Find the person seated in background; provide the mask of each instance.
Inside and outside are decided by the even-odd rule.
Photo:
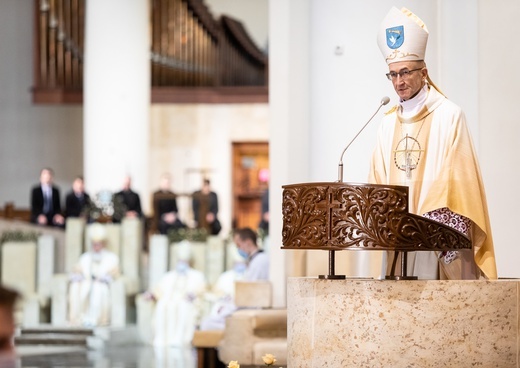
[[[263,233],[263,235],[269,235],[269,189],[266,189],[262,196],[261,201],[261,219],[258,227]]]
[[[211,190],[210,179],[204,179],[202,188],[192,194],[192,206],[196,228],[203,228],[207,230],[208,234],[213,235],[217,235],[221,230],[221,224],[217,217],[219,208],[218,207],[218,197],[216,193]]]
[[[177,229],[184,228],[187,226],[182,222],[181,222],[178,216],[178,212],[176,196],[171,190],[171,179],[169,174],[164,174],[161,176],[159,188],[153,195],[153,204],[155,221],[158,231],[162,234],[167,234],[170,229]]]
[[[105,249],[107,238],[106,230],[104,226],[98,223],[90,225],[89,234],[89,238],[91,246],[91,250],[82,254],[73,272],[70,276],[69,297],[69,320],[72,325],[97,326],[110,325],[110,285],[115,278],[119,276],[119,257],[114,253]]]
[[[248,227],[235,230],[233,238],[238,253],[245,262],[246,266],[239,278],[244,281],[265,281],[269,279],[269,255],[257,246],[257,232]],[[214,329],[224,329],[226,317],[230,315],[237,309],[232,298],[230,301],[223,303],[212,310],[209,316],[202,321],[200,328],[201,330]]]
[[[77,176],[74,180],[72,184],[72,188],[66,196],[65,207],[65,217],[83,217],[87,218],[89,216],[84,212],[88,206],[90,202],[90,196],[85,192],[84,185],[84,181],[82,176]]]
[[[124,210],[122,214],[114,214],[114,222],[120,222],[124,218],[141,218],[143,214],[142,212],[141,205],[140,197],[138,193],[134,192],[131,188],[132,181],[131,177],[127,175],[124,179],[123,184],[122,190],[115,194],[115,201],[124,206]]]
[[[235,288],[235,282],[244,279],[244,274],[247,266],[245,260],[238,252],[236,248],[234,248],[233,255],[233,264],[232,268],[222,273],[218,278],[210,293],[208,293],[207,299],[213,303],[209,315],[203,319],[200,325],[200,330],[206,330],[225,329],[225,316],[229,315],[237,309],[234,302]]]
[[[260,249],[257,243],[257,233],[249,227],[244,227],[235,231],[233,239],[241,256],[246,259],[247,265],[244,275],[244,281],[250,281],[269,280],[269,257],[267,253]]]
[[[48,168],[41,169],[40,178],[40,183],[32,188],[31,195],[31,222],[39,225],[56,226],[60,227],[64,226],[64,218],[61,209],[60,191],[57,186],[53,185],[53,179],[54,173],[52,169]]]
[[[20,297],[19,293],[15,291],[0,285],[0,367],[16,367],[16,358],[14,341],[15,329],[15,320],[14,316],[15,304]]]
[[[190,345],[196,328],[200,320],[203,307],[203,296],[207,287],[204,274],[190,267],[190,261],[192,256],[191,246],[189,242],[185,240],[175,246],[177,261],[175,268],[164,275],[155,289],[146,293],[145,297],[156,301],[153,324],[154,328],[154,334],[153,345],[158,346],[169,346],[184,347]]]

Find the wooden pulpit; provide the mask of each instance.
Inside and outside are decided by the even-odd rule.
[[[408,212],[408,187],[404,186],[369,184],[357,184],[341,182],[319,182],[283,185],[282,212],[283,216],[282,239],[282,249],[291,249],[308,250],[319,249],[329,251],[329,260],[328,275],[321,275],[320,278],[341,279],[346,277],[335,274],[335,250],[379,250],[403,252],[401,259],[401,275],[394,275],[393,268],[386,279],[415,279],[406,274],[407,251],[442,251],[471,249],[471,242],[465,235],[441,223]]]

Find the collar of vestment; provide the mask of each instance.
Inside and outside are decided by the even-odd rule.
[[[400,109],[401,115],[405,117],[410,117],[416,115],[422,107],[426,101],[428,94],[429,89],[426,83],[419,91],[416,96],[408,100],[399,102],[401,108]]]
[[[398,118],[401,123],[415,123],[424,119],[436,109],[446,98],[445,96],[441,94],[432,86],[426,85],[426,98],[422,106],[415,115],[406,117],[402,114],[401,109],[397,109],[396,113]],[[411,101],[420,96],[419,95],[410,100]]]
[[[253,260],[253,258],[257,256],[259,254],[263,252],[263,251],[264,250],[260,249],[258,250],[254,253],[253,253],[250,255],[248,260],[249,262]]]

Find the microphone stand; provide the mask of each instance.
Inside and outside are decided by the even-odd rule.
[[[338,178],[337,182],[343,182],[343,157],[346,151],[375,116],[378,113],[382,106],[386,105],[390,101],[389,97],[385,96],[381,100],[379,107],[354,137],[343,150],[341,154],[338,166]],[[329,271],[328,275],[319,275],[319,279],[344,279],[347,277],[344,275],[335,275],[335,250],[329,250],[329,262],[328,267]]]
[[[384,106],[385,105],[391,100],[386,96],[382,98],[382,99],[379,106],[375,112],[349,143],[344,149],[341,154],[340,159],[338,165],[338,178],[337,182],[343,182],[343,157],[346,151],[350,146],[356,139],[360,134],[372,120],[379,111],[383,105]]]

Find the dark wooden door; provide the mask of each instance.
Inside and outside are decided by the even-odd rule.
[[[269,148],[267,142],[235,142],[233,145],[233,167],[232,171],[233,199],[233,228],[247,227],[257,230],[261,217],[261,200],[263,193],[268,189],[269,167]]]

